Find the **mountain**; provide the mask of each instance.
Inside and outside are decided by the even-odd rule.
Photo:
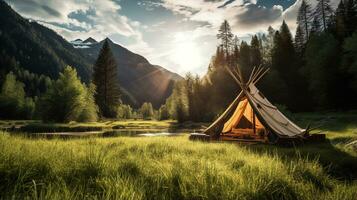
[[[74,40],[70,42],[73,46],[73,47],[77,49],[80,48],[80,49],[83,48],[91,48],[89,47],[93,44],[99,43],[97,41],[90,37],[90,38],[87,39],[83,41],[84,40],[78,39]]]
[[[159,66],[150,64],[147,59],[140,55],[136,54],[121,46],[113,42],[107,38],[114,56],[117,62],[119,70],[118,76],[119,76],[120,85],[124,88],[129,95],[131,101],[136,100],[131,104],[140,105],[146,101],[154,103],[156,107],[163,103],[162,98],[166,99],[171,93],[174,81],[181,79],[180,76],[165,69]],[[85,48],[79,48],[78,50],[85,55],[88,61],[93,64],[95,61],[104,42],[104,39],[103,41],[89,45]]]
[[[83,41],[79,39],[71,42],[67,41],[55,32],[31,20],[23,18],[18,14],[8,5],[4,1],[0,0],[0,83],[6,73],[12,70],[16,67],[28,70],[30,73],[46,75],[52,78],[57,78],[59,74],[67,64],[76,68],[80,77],[83,81],[88,83],[91,79],[92,67],[104,41],[98,42],[91,37]],[[167,70],[159,66],[152,65],[144,57],[134,53],[123,47],[110,41],[113,53],[118,64],[118,80],[121,86],[123,95],[122,96],[123,101],[137,107],[146,102],[151,102],[156,108],[162,104],[171,93],[174,81],[182,78],[178,75]]]
[[[1,65],[2,71],[7,71],[2,68],[11,68],[5,59],[6,58],[11,58],[12,60],[16,60],[15,64],[34,73],[47,75],[52,78],[56,78],[65,65],[75,66],[83,81],[89,81],[91,73],[91,65],[80,52],[76,50],[73,46],[60,36],[53,31],[35,22],[23,18],[14,11],[2,0],[0,2],[0,45]]]
[[[82,43],[84,41],[80,39],[75,39],[77,40],[74,40],[70,43],[74,42],[72,43]]]
[[[82,42],[84,43],[91,43],[92,44],[97,43],[97,41],[91,37],[87,38],[87,39]]]

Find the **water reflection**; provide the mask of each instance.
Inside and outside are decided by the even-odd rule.
[[[176,136],[190,132],[187,130],[175,130],[169,129],[171,130],[165,129],[160,129],[162,130],[157,129],[153,130],[142,130],[138,129],[134,130],[126,130],[122,129],[120,130],[114,130],[106,131],[101,134],[102,137],[118,137],[123,136],[128,137],[144,137],[163,136]]]
[[[100,137],[108,138],[109,137],[144,137],[167,136],[169,137],[174,136],[178,136],[184,134],[190,133],[195,131],[194,130],[184,129],[112,129],[110,130],[99,131],[77,132],[60,132],[42,133],[10,132],[12,134],[19,134],[31,138],[41,138],[52,139],[59,138],[66,139],[77,138]]]

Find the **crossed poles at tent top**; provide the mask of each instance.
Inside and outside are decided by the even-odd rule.
[[[254,67],[247,82],[245,84],[243,77],[240,67],[237,65],[231,69],[226,65],[224,65],[225,68],[232,77],[244,91],[245,90],[247,85],[248,87],[252,82],[252,84],[256,84],[269,70],[269,68],[262,67],[261,65],[257,67]]]

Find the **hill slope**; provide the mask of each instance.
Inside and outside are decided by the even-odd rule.
[[[74,48],[74,46],[52,30],[30,20],[25,19],[18,14],[9,6],[4,1],[0,0],[0,77],[4,77],[5,74],[16,66],[26,69],[31,72],[37,74],[43,74],[55,79],[66,65],[70,65],[76,68],[81,79],[85,82],[90,82],[92,71],[92,67],[99,52],[103,42],[97,43],[94,39],[90,38],[84,41],[93,44],[88,48]],[[136,107],[140,106],[144,102],[152,102],[155,107],[159,107],[172,92],[173,82],[181,77],[160,67],[152,65],[143,57],[128,50],[115,43],[111,42],[112,49],[118,64],[119,75],[118,80],[122,88],[123,93],[122,98],[124,102]]]
[[[69,65],[74,66],[83,80],[88,82],[91,72],[89,62],[82,56],[80,52],[73,48],[73,46],[60,36],[53,31],[35,22],[23,18],[9,7],[4,1],[0,1],[0,50],[1,48],[0,68],[10,68],[15,66],[4,66],[7,65],[13,65],[6,62],[5,58],[9,57],[16,60],[16,64],[34,73],[47,75],[55,79],[64,66]]]

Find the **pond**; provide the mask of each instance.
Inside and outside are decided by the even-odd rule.
[[[32,138],[49,138],[47,139],[56,138],[78,138],[97,137],[101,137],[105,138],[112,137],[147,137],[166,136],[170,137],[174,136],[178,136],[194,132],[197,130],[185,129],[112,129],[110,130],[97,131],[75,132],[51,132],[37,133],[11,132],[9,133],[16,135],[21,135]]]
[[[104,131],[101,136],[104,137],[118,137],[122,136],[139,137],[144,137],[163,136],[177,136],[183,134],[184,134],[185,131],[184,130],[180,131],[181,130],[163,129],[152,129],[154,130],[146,129],[120,129],[122,130],[118,130]]]

